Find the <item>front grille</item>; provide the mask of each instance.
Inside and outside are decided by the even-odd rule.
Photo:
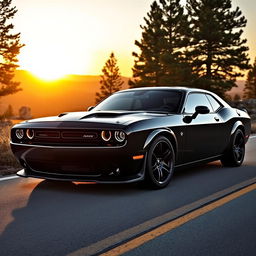
[[[40,139],[49,138],[60,138],[60,132],[58,131],[52,131],[42,130],[38,130],[40,131],[35,131],[35,137]]]
[[[19,143],[35,145],[56,146],[91,146],[89,147],[98,146],[121,146],[125,143],[120,143],[115,141],[113,137],[110,141],[106,142],[101,138],[101,130],[77,129],[76,130],[72,129],[34,129],[35,137],[31,140],[25,136],[23,140],[18,140],[15,135],[14,131],[12,131],[12,141]]]
[[[101,141],[100,137],[98,135],[99,131],[77,130],[52,130],[40,129],[35,132],[35,139],[33,140],[33,144],[44,144],[46,145],[51,144],[57,145],[55,144],[68,145],[83,145],[94,146],[100,145]]]

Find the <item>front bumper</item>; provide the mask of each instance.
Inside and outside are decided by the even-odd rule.
[[[144,179],[145,163],[146,155],[137,148],[131,147],[127,145],[120,147],[69,147],[49,146],[33,145],[13,143],[11,141],[11,147],[14,154],[24,168],[16,174],[22,177],[31,177],[56,180],[81,181],[85,181],[103,183],[125,183],[138,181]],[[140,153],[144,154],[144,159],[136,160],[132,160],[135,153]]]
[[[83,175],[66,175],[53,173],[39,172],[32,171],[30,170],[23,169],[17,172],[18,176],[26,178],[32,177],[33,178],[37,178],[51,180],[63,181],[82,182],[93,182],[106,184],[107,183],[114,183],[118,184],[127,183],[131,183],[140,181],[144,179],[144,173],[143,171],[135,175],[122,177],[122,176],[102,176],[95,177]]]

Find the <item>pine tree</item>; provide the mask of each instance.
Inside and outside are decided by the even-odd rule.
[[[121,78],[121,75],[119,71],[119,67],[117,65],[117,61],[115,57],[113,52],[112,52],[109,59],[106,61],[105,65],[102,70],[103,74],[100,81],[101,86],[100,90],[102,91],[100,93],[96,92],[96,103],[98,103],[106,98],[115,92],[120,90],[121,89],[124,82]]]
[[[242,71],[249,69],[248,47],[245,45],[247,40],[245,39],[241,39],[242,34],[247,22],[245,18],[238,7],[232,11],[231,0],[188,0],[186,8],[188,12],[190,27],[189,34],[191,47],[187,55],[188,58],[191,62],[194,74],[198,77],[194,82],[194,86],[210,90],[222,96],[233,87],[236,86],[235,83],[237,77],[242,77],[243,75]]]
[[[161,79],[163,76],[163,69],[162,65],[160,61],[161,57],[165,44],[164,40],[165,32],[163,26],[163,13],[158,3],[155,1],[151,4],[151,8],[147,15],[144,19],[146,25],[140,26],[143,31],[142,34],[142,39],[139,41],[135,40],[135,45],[140,48],[140,53],[132,52],[133,56],[135,57],[135,61],[133,69],[133,80],[130,80],[129,83],[130,87],[156,86],[161,85]]]
[[[160,2],[154,1],[146,18],[144,18],[146,25],[141,27],[143,31],[141,41],[135,41],[135,45],[139,47],[141,53],[132,53],[135,58],[135,63],[133,69],[133,80],[128,81],[131,87],[152,86],[163,86],[188,85],[192,79],[192,73],[186,57],[184,53],[188,43],[185,32],[188,27],[187,17],[184,13],[184,9],[181,5],[179,0],[158,0]]]
[[[249,71],[247,75],[247,79],[245,85],[244,94],[244,98],[252,98],[256,99],[256,57],[253,65]]]
[[[24,46],[20,42],[20,33],[12,33],[14,25],[8,21],[13,18],[17,11],[16,7],[11,7],[12,0],[0,0],[0,97],[15,93],[20,90],[18,82],[13,81],[15,69],[18,67],[17,62],[18,61],[17,56],[20,52],[20,48]]]
[[[184,14],[184,9],[179,0],[160,0],[160,7],[163,13],[163,28],[165,32],[165,36],[164,41],[165,43],[162,55],[161,60],[163,67],[164,75],[162,79],[162,84],[169,86],[186,85],[190,85],[192,78],[192,74],[191,69],[187,61],[186,57],[184,53],[188,45],[188,41],[186,37],[186,32],[188,28],[188,24],[187,15]]]

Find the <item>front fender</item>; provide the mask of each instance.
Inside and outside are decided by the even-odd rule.
[[[177,147],[178,147],[177,143],[177,139],[175,133],[170,129],[165,129],[161,128],[163,129],[158,129],[151,132],[148,136],[144,144],[143,149],[146,151],[152,141],[158,136],[161,135],[165,136],[170,140],[173,145],[175,153],[176,151],[177,153]]]

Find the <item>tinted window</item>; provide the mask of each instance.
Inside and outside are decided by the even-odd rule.
[[[206,95],[208,99],[209,100],[214,112],[215,112],[222,106],[216,101],[218,100],[214,100],[216,99],[210,95],[206,94],[208,95]]]
[[[137,90],[135,91],[131,91],[121,92],[113,95],[109,97],[94,108],[95,111],[109,111],[113,110],[138,111],[147,111],[166,112],[175,113],[178,111],[181,99],[181,92],[168,90]]]
[[[185,107],[185,111],[183,112],[190,113],[194,113],[195,111],[196,106],[207,106],[210,110],[210,112],[212,112],[212,108],[208,100],[207,99],[205,94],[201,93],[192,93],[190,94],[189,94],[187,99]]]

